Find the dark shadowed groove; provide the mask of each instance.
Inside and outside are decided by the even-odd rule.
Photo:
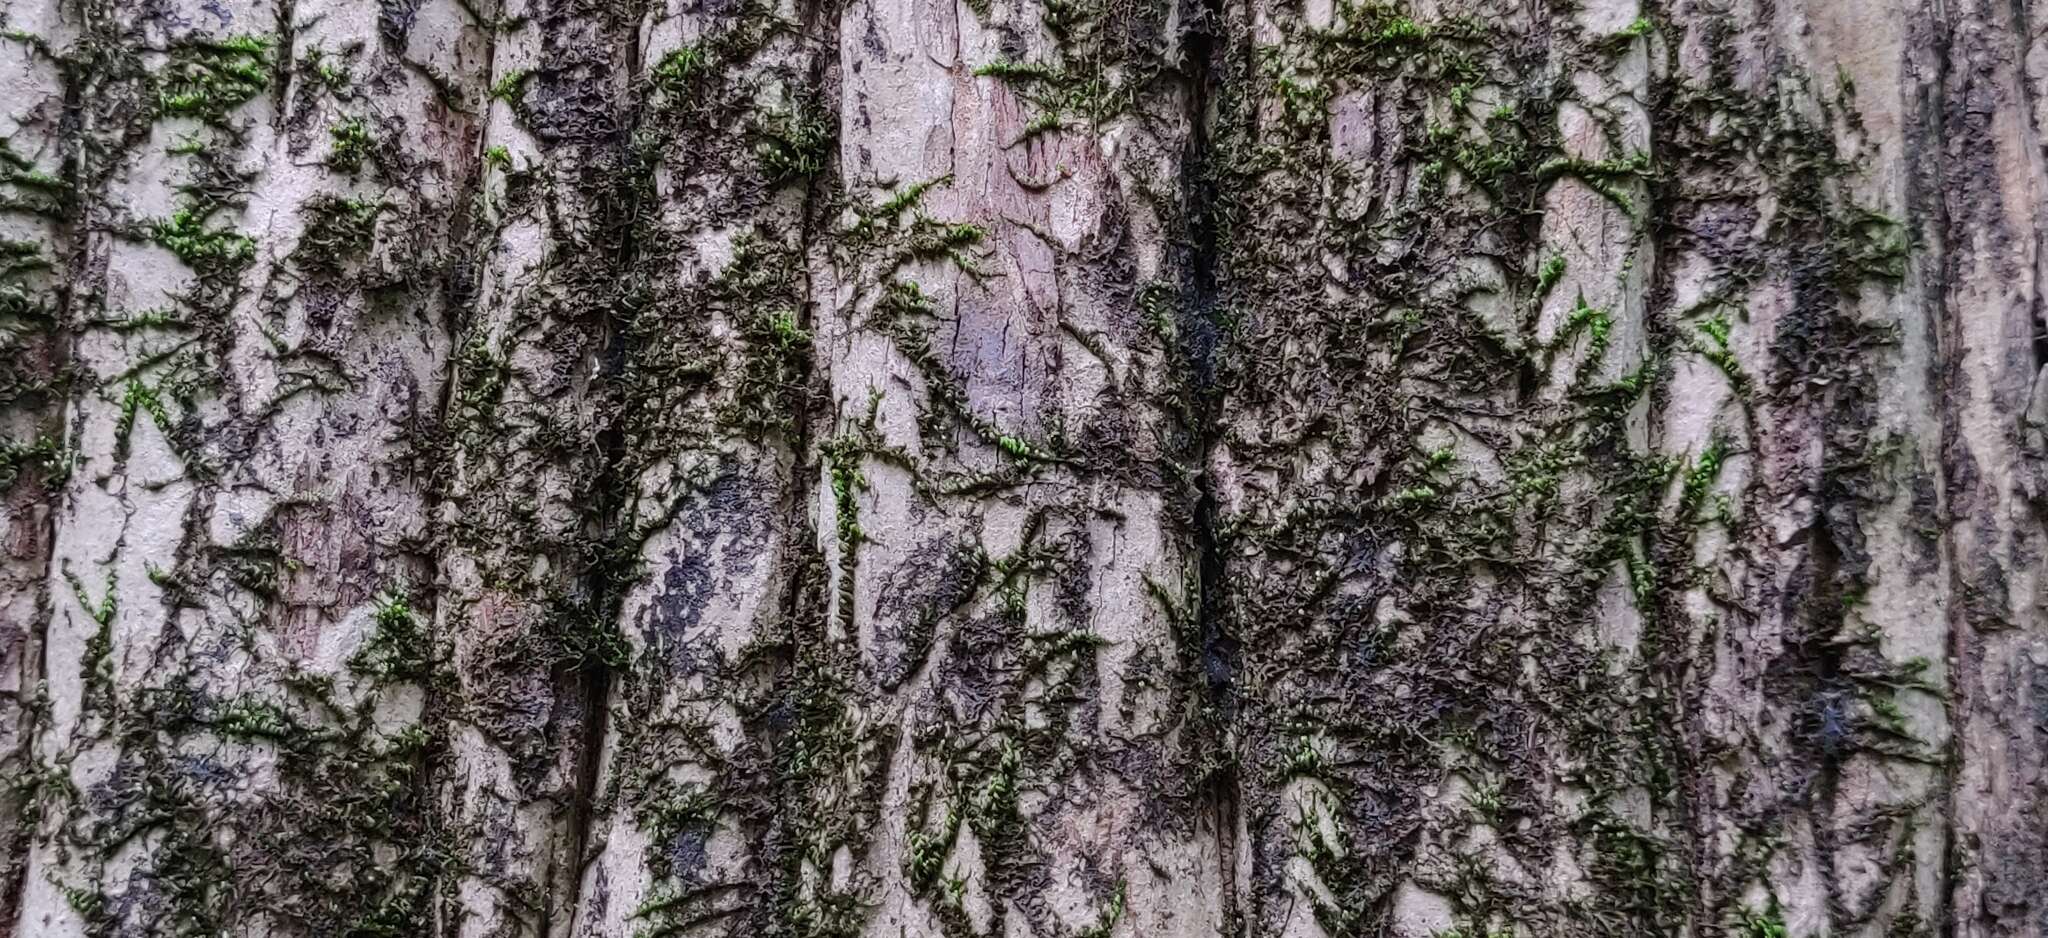
[[[1918,135],[1908,134],[1909,152],[1915,164],[1909,175],[1908,203],[1924,213],[1921,229],[1933,233],[1933,243],[1919,246],[1928,256],[1921,298],[1932,314],[1926,318],[1931,348],[1936,351],[1928,365],[1930,385],[1934,388],[1943,438],[1936,443],[1944,455],[1935,459],[1938,489],[1943,492],[1940,549],[1949,571],[1951,597],[1960,595],[1963,585],[1952,532],[1953,522],[1947,499],[1949,467],[1945,455],[1951,423],[1949,375],[1941,360],[1948,344],[1944,322],[1950,267],[1949,241],[1952,223],[1945,196],[1948,167],[1945,156],[1948,136],[1944,113],[1952,61],[1953,30],[1945,18],[1946,0],[1929,0],[1923,11],[1936,40],[1929,44],[1935,74],[1920,77],[1925,93],[1919,115],[1923,122]],[[1946,651],[1950,671],[1943,697],[1951,728],[1944,750],[1947,789],[1939,814],[1947,835],[1935,907],[1942,911],[1935,933],[1942,938],[1956,938],[1959,912],[1953,905],[1962,871],[1962,852],[1955,826],[1956,804],[1965,753],[1962,688],[1966,648],[1961,606],[1949,604],[1946,627]]]
[[[1198,24],[1187,34],[1190,130],[1184,164],[1188,262],[1183,278],[1180,326],[1187,338],[1181,350],[1191,436],[1196,494],[1192,522],[1197,561],[1197,619],[1203,700],[1216,716],[1206,741],[1224,754],[1204,785],[1204,797],[1217,840],[1218,882],[1222,885],[1220,935],[1242,935],[1245,922],[1237,899],[1239,776],[1235,751],[1237,639],[1226,627],[1225,562],[1218,531],[1218,503],[1208,460],[1219,438],[1220,396],[1216,371],[1224,327],[1218,282],[1222,175],[1215,163],[1212,121],[1226,119],[1211,113],[1228,71],[1224,57],[1230,38],[1223,0],[1200,0]]]
[[[614,677],[612,665],[601,658],[588,656],[575,667],[582,697],[578,732],[578,773],[571,806],[569,870],[549,878],[566,886],[565,897],[548,892],[541,934],[554,935],[556,914],[563,916],[563,935],[573,930],[586,866],[593,857],[590,842],[597,786],[602,768],[603,743],[610,727],[608,704]],[[604,554],[591,560],[593,569],[584,574],[581,586],[594,618],[616,629],[627,590],[638,568],[638,543],[634,530],[620,530],[618,520],[626,516],[633,482],[622,421],[615,418],[602,425],[595,442],[599,455],[593,523],[600,531]],[[640,124],[641,106],[628,92],[628,107],[609,144],[619,164],[629,168],[614,179],[607,222],[619,231],[612,267],[622,275],[638,261],[637,224],[650,184],[653,168],[634,164],[631,142]],[[601,389],[618,385],[635,350],[623,294],[613,299],[604,324],[605,340],[595,382]],[[642,70],[641,44],[636,31],[628,31],[622,68],[629,85],[639,85]]]
[[[603,549],[581,581],[594,620],[611,630],[623,629],[632,586],[645,575],[646,519],[633,521],[631,509],[643,464],[631,449],[625,401],[609,395],[625,386],[648,344],[674,337],[648,337],[632,329],[636,299],[627,287],[607,311],[604,348],[595,381],[602,403],[621,409],[608,416],[594,441],[600,456],[595,504],[588,515]],[[631,693],[635,666],[588,659],[581,664],[580,764],[571,822],[574,868],[563,896],[548,895],[550,928],[557,916],[572,934],[584,904],[583,888],[589,868],[603,858],[599,784],[605,770],[605,741],[613,731],[611,702],[615,692]],[[634,143],[649,126],[649,64],[640,38],[629,42],[623,69],[631,86],[614,145],[622,171],[613,186],[610,223],[621,233],[607,267],[629,283],[636,269],[662,259],[658,239],[644,237],[641,219],[660,211],[653,182],[662,171],[661,158],[639,152]],[[805,467],[814,468],[812,396],[800,393],[793,402],[786,445],[795,469],[782,496],[785,510],[802,519],[816,483]],[[797,252],[807,259],[822,227],[831,224],[824,176],[807,179],[798,213]],[[780,604],[785,623],[798,621],[803,613],[804,585],[799,574],[785,587]],[[815,335],[815,308],[806,277],[799,307],[799,327]],[[802,636],[789,633],[781,645],[783,668],[795,670]],[[796,385],[809,389],[817,370],[809,355],[797,365]],[[802,551],[814,540],[808,525],[791,524],[787,536]],[[667,273],[653,273],[648,284],[657,291],[673,285]],[[711,912],[690,922],[705,924],[730,913]],[[805,5],[807,14],[830,11],[830,5]],[[650,934],[668,934],[667,925],[648,925]],[[810,63],[814,73],[825,69],[823,59]]]
[[[801,672],[805,662],[801,649],[817,636],[805,634],[807,618],[822,616],[825,582],[810,575],[824,569],[810,507],[816,503],[824,459],[818,450],[830,433],[819,432],[819,420],[830,421],[830,409],[818,406],[821,371],[816,344],[796,364],[795,383],[798,388],[788,429],[789,475],[780,508],[785,522],[784,580],[776,607],[780,619],[771,642],[775,649],[777,722],[795,721],[804,708],[807,684]],[[758,891],[770,908],[771,922],[788,915],[802,886],[795,834],[811,819],[801,816],[803,801],[786,746],[778,745],[767,760],[772,769],[769,797],[775,809],[759,842],[765,846],[755,860],[767,864],[760,874],[773,879]],[[833,210],[830,192],[839,186],[840,162],[827,159],[824,170],[806,181],[796,227],[797,251],[807,270],[800,279],[799,327],[815,339],[821,332],[820,302],[807,269],[819,244],[830,239]],[[805,3],[801,5],[835,34],[837,30],[836,3]],[[813,56],[809,66],[810,77],[821,87],[831,86],[829,56]],[[805,22],[807,32],[819,22]],[[836,46],[836,35],[826,48]]]
[[[1968,564],[1957,543],[1957,468],[1950,457],[1963,446],[1959,397],[1968,391],[1957,386],[1967,382],[1955,361],[1959,338],[1950,291],[1961,275],[1962,252],[1952,249],[1959,236],[1967,237],[1970,219],[1958,219],[1949,202],[1956,190],[1954,175],[1959,169],[1948,151],[1956,134],[1951,111],[1952,85],[1977,49],[1964,49],[1960,70],[1956,58],[1957,11],[1948,0],[1932,0],[1929,18],[1940,39],[1934,46],[1940,71],[1927,78],[1934,98],[1930,107],[1928,174],[1932,182],[1927,212],[1941,245],[1928,264],[1933,273],[1926,288],[1936,353],[1931,364],[1941,433],[1938,441],[1943,511],[1939,543],[1949,569],[1948,638],[1949,673],[1946,702],[1953,728],[1948,745],[1948,791],[1942,811],[1949,835],[1942,871],[1942,938],[1957,938],[1966,911],[1957,904],[1958,892],[1966,878],[1966,844],[1957,824],[1963,783],[1974,672]]]

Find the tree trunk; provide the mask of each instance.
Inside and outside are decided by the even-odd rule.
[[[2048,930],[2048,318],[2042,311],[2048,59],[2029,3],[1688,0],[1160,0],[733,0],[0,0],[0,777],[0,918],[21,935],[315,935],[491,938],[1069,936],[2028,936]]]

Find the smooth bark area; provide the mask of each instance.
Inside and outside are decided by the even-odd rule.
[[[2048,927],[2048,318],[2043,312],[2048,47],[2029,0],[1363,0],[151,0],[0,0],[0,920],[17,935],[881,938],[1737,936],[2034,936]]]

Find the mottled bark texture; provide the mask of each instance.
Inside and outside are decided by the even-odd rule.
[[[1594,935],[1997,938],[2048,934],[2048,161],[2048,32],[2027,0],[0,0],[0,922],[20,936],[975,938],[1525,938]]]

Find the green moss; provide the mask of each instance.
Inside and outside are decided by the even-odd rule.
[[[459,430],[478,433],[492,423],[509,376],[507,359],[494,349],[485,335],[477,331],[471,335],[456,355],[454,415]]]
[[[1380,44],[1401,44],[1422,42],[1429,38],[1429,30],[1414,20],[1401,15],[1389,15],[1378,23],[1368,27],[1368,42]]]
[[[843,556],[851,557],[854,548],[866,539],[859,520],[857,492],[868,489],[868,484],[861,468],[861,460],[866,451],[865,444],[853,437],[842,436],[823,447],[835,508],[835,529]]]
[[[180,208],[170,218],[153,223],[149,230],[151,238],[158,244],[169,250],[188,266],[203,276],[237,271],[251,262],[255,253],[255,239],[231,230],[207,227],[207,219],[217,210],[213,206]]]
[[[367,122],[359,117],[351,117],[337,123],[329,129],[332,145],[326,162],[329,166],[339,171],[352,174],[358,172],[366,160],[373,156],[375,144]]]
[[[695,77],[702,72],[711,57],[706,49],[695,46],[687,46],[668,52],[651,71],[650,76],[654,87],[671,95],[683,93]]]
[[[678,837],[691,832],[708,833],[718,826],[721,806],[715,793],[697,784],[670,785],[659,794],[635,807],[635,822],[657,847],[671,843]],[[651,857],[656,874],[664,879],[685,876],[693,871],[671,869],[666,856],[658,853]],[[635,912],[635,918],[655,918],[662,909],[650,901]]]
[[[244,695],[231,700],[222,707],[214,719],[213,727],[222,737],[244,741],[262,741],[281,742],[291,740],[294,734],[301,730],[279,705],[251,695]]]
[[[821,172],[825,167],[833,140],[833,126],[820,107],[806,103],[791,108],[768,111],[757,118],[755,131],[760,140],[755,151],[764,175],[774,184],[805,180]]]
[[[955,808],[947,807],[937,834],[920,829],[911,830],[907,837],[904,864],[904,873],[914,896],[926,896],[940,883],[945,861],[957,840],[962,821],[961,815]]]
[[[1742,912],[1736,926],[1736,934],[1742,938],[1789,938],[1790,933],[1784,919],[1777,899],[1774,895],[1765,909],[1757,910],[1746,910]]]
[[[0,438],[0,492],[9,491],[17,480],[25,475],[40,479],[46,489],[52,491],[59,487],[68,475],[73,456],[55,436],[43,434],[26,441]]]
[[[533,75],[532,70],[522,68],[509,71],[501,76],[491,87],[489,94],[492,99],[501,100],[516,105],[520,102],[525,84]]]
[[[977,67],[972,73],[977,76],[993,78],[1011,85],[1020,98],[1040,109],[1041,113],[1028,122],[1017,140],[1005,142],[1011,145],[1060,127],[1066,113],[1077,114],[1092,122],[1099,122],[1132,105],[1134,90],[1128,81],[1114,81],[1102,62],[1084,59],[1079,69],[1070,69],[1039,63],[996,61]]]
[[[173,426],[168,409],[157,389],[144,384],[140,378],[130,378],[125,385],[116,424],[117,458],[126,456],[129,437],[139,414],[147,413],[162,433],[171,434]]]
[[[915,282],[901,281],[890,283],[869,324],[888,335],[896,349],[914,365],[924,379],[928,402],[919,426],[928,447],[950,448],[949,433],[959,426],[1027,471],[1065,461],[1057,434],[1049,431],[1044,440],[1034,441],[1018,433],[1008,432],[971,408],[962,382],[945,364],[932,343],[928,322],[937,317],[922,289]]]
[[[1536,287],[1536,294],[1540,297],[1544,295],[1561,280],[1567,268],[1566,258],[1560,254],[1554,254],[1542,263],[1538,271]]]
[[[411,604],[406,591],[401,588],[386,591],[375,598],[371,635],[348,660],[349,670],[371,677],[380,682],[403,681],[422,681],[428,676],[433,659],[432,639]]]
[[[1479,820],[1486,825],[1498,827],[1506,817],[1506,808],[1502,787],[1498,782],[1487,782],[1479,785],[1466,795],[1466,805]]]
[[[903,212],[910,210],[920,202],[924,194],[934,187],[950,181],[951,175],[947,174],[907,186],[871,209],[857,212],[857,221],[845,234],[858,240],[867,237],[878,228],[896,227]]]
[[[203,156],[209,153],[208,144],[206,138],[199,134],[181,134],[174,137],[169,145],[165,149],[166,154],[172,156]]]
[[[1550,160],[1537,169],[1537,178],[1546,180],[1567,177],[1579,179],[1625,212],[1634,214],[1638,206],[1626,186],[1649,179],[1653,173],[1647,152],[1635,151],[1623,157],[1592,161],[1566,157]]]
[[[1894,697],[1888,694],[1872,694],[1864,698],[1881,730],[1893,736],[1909,740],[1913,739],[1905,714]]]
[[[987,276],[969,251],[986,240],[988,229],[972,222],[949,222],[934,218],[917,206],[927,191],[951,178],[942,176],[906,187],[871,209],[855,209],[855,222],[841,231],[834,245],[847,259],[880,257],[882,265],[870,274],[885,283],[888,290],[898,290],[900,286],[886,281],[899,268],[914,261],[946,259],[975,280]],[[908,289],[916,291],[914,283]]]
[[[1510,494],[1518,500],[1543,500],[1557,496],[1563,473],[1584,465],[1585,458],[1565,444],[1549,442],[1520,448],[1509,453],[1506,459]]]
[[[335,56],[323,49],[316,48],[309,51],[304,67],[322,85],[334,92],[345,92],[350,85],[351,77],[346,66],[337,60]]]
[[[996,763],[974,794],[971,801],[970,823],[977,834],[987,841],[994,841],[1017,835],[1022,819],[1018,806],[1019,776],[1022,766],[1022,752],[1011,739],[1003,739],[998,746]]]
[[[112,657],[112,638],[113,626],[118,613],[118,594],[115,577],[112,571],[107,572],[102,599],[96,603],[91,600],[82,582],[67,569],[64,576],[72,590],[73,596],[95,627],[93,633],[86,638],[80,657],[80,676],[84,689],[83,697],[88,705],[104,705],[112,700],[114,689],[114,675]]]
[[[258,529],[227,545],[212,546],[208,550],[214,569],[231,583],[267,601],[276,600],[281,571],[296,568],[296,564],[283,554],[274,531],[266,527]]]
[[[386,209],[383,202],[360,198],[344,198],[323,194],[308,199],[301,208],[307,225],[292,258],[302,269],[332,273],[340,270],[344,265],[366,253],[373,243],[377,217]]]
[[[1280,776],[1286,779],[1317,777],[1326,766],[1328,761],[1319,735],[1305,734],[1299,737],[1291,753],[1280,770]]]
[[[1310,911],[1316,923],[1328,934],[1362,934],[1372,889],[1367,874],[1345,846],[1346,825],[1342,817],[1331,810],[1333,806],[1330,796],[1317,789],[1312,796],[1298,802],[1288,825],[1295,857],[1307,865],[1322,888],[1307,895]]]
[[[975,68],[972,74],[978,77],[990,77],[1012,82],[1040,81],[1045,82],[1058,82],[1065,76],[1056,68],[1040,64],[1005,61],[995,61]]]
[[[1003,435],[997,438],[996,442],[999,449],[1007,455],[1020,460],[1045,458],[1027,441],[1019,437]]]
[[[106,896],[101,890],[72,887],[66,887],[62,890],[66,905],[74,911],[85,924],[98,928],[105,928],[111,924],[112,920],[108,910],[108,901]]]
[[[615,614],[615,600],[620,589],[638,575],[638,557],[628,546],[601,541],[587,546],[583,563],[589,586],[575,591],[558,588],[550,592],[545,603],[547,612],[540,651],[549,667],[585,669],[599,673],[629,669],[633,662],[634,648],[619,627]]]
[[[271,39],[244,35],[220,40],[188,40],[173,49],[170,65],[157,77],[157,103],[160,114],[195,118],[212,123],[222,122],[236,108],[264,92],[272,82]]]
[[[626,451],[652,459],[684,442],[727,432],[751,437],[794,433],[808,395],[812,337],[803,319],[802,258],[798,245],[777,239],[766,227],[746,230],[733,243],[733,259],[712,278],[675,289],[650,284],[644,299],[635,297],[625,329],[630,341],[627,363],[617,381],[616,392],[626,404],[620,416]],[[627,469],[640,465],[640,457],[628,455]],[[714,335],[713,323],[725,324]]]
[[[1111,898],[1094,923],[1076,933],[1076,938],[1109,938],[1124,915],[1127,904],[1127,884],[1120,883]]]
[[[769,314],[770,332],[778,346],[791,350],[808,345],[811,339],[810,333],[799,326],[795,313],[786,309]]]
[[[122,923],[166,935],[216,935],[252,914],[284,934],[327,932],[356,936],[411,934],[445,852],[432,831],[417,770],[429,737],[416,724],[382,739],[371,732],[375,699],[356,706],[335,698],[330,678],[275,667],[259,658],[247,664],[282,695],[214,697],[180,674],[127,690],[107,719],[121,741],[124,777],[133,779],[91,805],[122,822],[62,832],[62,838],[89,882],[120,847],[137,837],[149,838],[147,907],[125,903],[115,911]],[[271,784],[221,800],[219,761],[195,761],[179,753],[201,745],[216,753],[224,741],[273,749]],[[221,849],[222,837],[234,838],[236,849]],[[232,910],[223,895],[234,893]]]
[[[193,324],[179,314],[177,310],[166,306],[129,313],[120,317],[94,321],[92,325],[101,326],[119,333],[128,333],[155,330],[179,330],[191,328]]]
[[[1867,282],[1896,283],[1905,276],[1910,249],[1909,235],[1903,223],[1883,213],[1859,207],[1850,207],[1833,220],[1833,232],[1828,244],[1830,257],[1838,287],[1851,292]]]
[[[1393,510],[1410,509],[1429,504],[1437,499],[1439,494],[1432,486],[1420,485],[1403,489],[1392,494],[1387,501],[1387,506]]]
[[[1171,347],[1177,343],[1179,335],[1179,301],[1178,292],[1172,284],[1159,281],[1152,281],[1145,284],[1139,293],[1138,305],[1150,330]]]
[[[1696,329],[1706,343],[1695,343],[1695,348],[1722,371],[1738,394],[1746,394],[1749,388],[1749,379],[1731,345],[1730,323],[1725,316],[1717,314],[1698,323]]]
[[[1044,113],[1035,118],[1024,127],[1021,138],[1025,140],[1061,129],[1065,122],[1058,113]]]
[[[1612,315],[1606,310],[1590,306],[1581,295],[1568,318],[1563,335],[1570,336],[1583,332],[1587,335],[1589,344],[1589,362],[1601,360],[1607,350],[1613,324]]]
[[[1683,521],[1690,521],[1696,517],[1718,477],[1727,453],[1727,445],[1720,437],[1714,437],[1695,460],[1691,469],[1686,472],[1682,487],[1678,517]]]
[[[43,252],[44,245],[36,242],[11,239],[0,240],[0,276],[4,276],[11,287],[21,281],[26,274],[51,270],[53,265]]]
[[[0,196],[0,210],[11,210],[52,218],[67,217],[74,200],[74,193],[70,183],[37,167],[32,161],[14,152],[4,139],[0,139],[0,183],[12,188],[14,192]],[[5,242],[9,247],[9,255],[20,253],[14,248],[21,242]],[[28,256],[40,255],[39,245],[27,245],[33,249]]]

